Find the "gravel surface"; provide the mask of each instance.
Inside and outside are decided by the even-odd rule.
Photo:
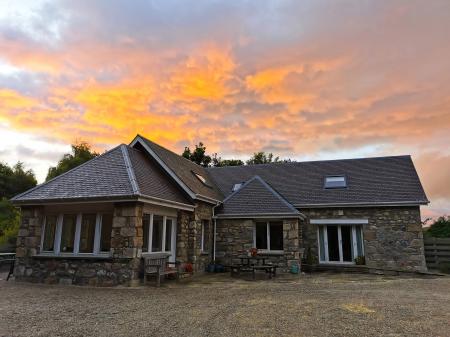
[[[101,336],[315,336],[450,336],[450,278],[404,278],[349,274],[324,274],[304,275],[298,278],[252,281],[230,278],[227,274],[202,276],[188,282],[166,282],[162,288],[149,287],[127,288],[96,288],[72,286],[54,286],[0,281],[0,336]]]

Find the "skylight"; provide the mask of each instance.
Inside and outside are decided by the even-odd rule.
[[[244,183],[237,183],[236,185],[235,183],[232,189],[232,192],[235,192],[240,189],[243,184]]]
[[[206,185],[206,179],[201,175],[197,173],[193,172],[193,173],[202,183]]]
[[[346,178],[345,176],[326,176],[325,179],[324,188],[328,189],[337,188],[345,188],[347,187]]]

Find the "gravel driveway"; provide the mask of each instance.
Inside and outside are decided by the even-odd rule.
[[[423,279],[341,274],[313,274],[294,279],[284,279],[253,281],[230,279],[228,275],[208,275],[177,284],[171,281],[160,288],[94,288],[71,286],[52,286],[0,281],[0,336],[108,336],[346,336],[450,336],[450,278]]]

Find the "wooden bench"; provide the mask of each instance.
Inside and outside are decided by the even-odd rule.
[[[177,281],[179,277],[178,262],[169,262],[169,258],[170,254],[162,253],[156,254],[149,254],[144,257],[144,284],[146,284],[148,275],[156,276],[156,284],[158,288],[161,282],[161,278],[164,278],[169,275],[174,275]]]

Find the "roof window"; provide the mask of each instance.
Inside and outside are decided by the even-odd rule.
[[[325,179],[324,188],[328,189],[339,188],[346,188],[347,186],[346,177],[344,176],[326,176]]]
[[[237,183],[236,185],[235,183],[232,189],[232,192],[235,192],[240,189],[243,184],[244,183]]]
[[[198,179],[204,184],[206,185],[206,179],[201,175],[195,172],[192,172],[196,177]]]

